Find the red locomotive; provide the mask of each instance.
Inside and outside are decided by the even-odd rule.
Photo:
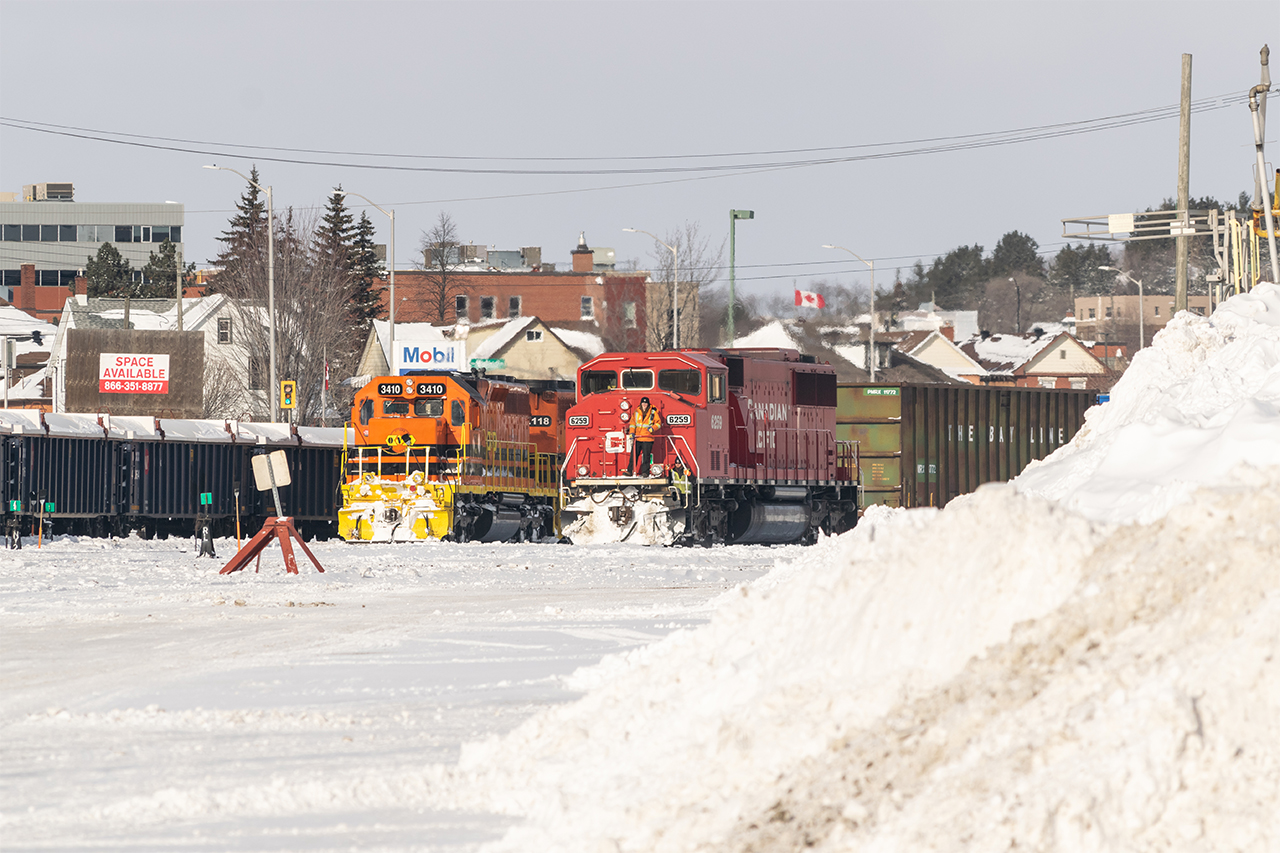
[[[836,376],[833,368],[790,349],[713,349],[652,353],[607,353],[583,364],[578,373],[577,403],[567,411],[562,520],[564,532],[576,542],[627,539],[667,544],[766,543],[813,541],[818,531],[839,532],[856,523],[857,462],[853,443],[836,441]],[[652,443],[639,454],[637,445],[651,431]],[[640,412],[645,399],[658,416]]]

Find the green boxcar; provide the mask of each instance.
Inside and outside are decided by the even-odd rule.
[[[1096,402],[1096,391],[981,386],[840,384],[837,399],[837,439],[858,441],[863,505],[883,504],[893,506],[942,506],[958,495],[972,492],[982,483],[1011,480],[1033,460],[1043,458],[1070,440],[1084,424],[1084,412]]]

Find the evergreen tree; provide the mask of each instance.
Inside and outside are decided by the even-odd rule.
[[[382,308],[382,294],[379,282],[384,274],[383,266],[377,256],[374,240],[375,229],[366,212],[362,211],[359,221],[355,226],[349,250],[349,266],[353,281],[350,311],[353,321],[363,330],[368,328],[368,322],[380,315]]]
[[[133,272],[127,259],[123,258],[113,243],[107,242],[102,244],[95,256],[89,256],[86,263],[87,293],[88,297],[122,297],[126,295],[137,296],[132,279]]]
[[[319,258],[338,269],[349,270],[353,267],[351,253],[355,236],[353,216],[346,206],[345,197],[341,192],[341,184],[330,197],[321,223],[316,233],[316,249]]]
[[[145,298],[176,298],[176,246],[166,239],[160,246],[158,252],[150,253],[148,263],[142,270],[143,280],[135,295]],[[184,271],[184,287],[194,279],[195,263],[189,263]]]
[[[237,205],[237,213],[229,222],[229,229],[218,238],[224,247],[214,262],[226,273],[245,263],[256,263],[265,258],[267,230],[266,206],[257,186],[261,183],[255,164],[251,169],[249,185]],[[218,288],[217,275],[206,290],[210,293],[216,292]]]
[[[1038,243],[1032,238],[1015,230],[1005,234],[996,245],[989,263],[989,274],[994,277],[1010,275],[1016,271],[1039,277],[1044,277],[1044,262],[1038,253]]]
[[[1115,264],[1108,247],[1101,243],[1081,243],[1078,247],[1067,244],[1053,259],[1048,272],[1048,281],[1055,288],[1078,297],[1110,293],[1114,284],[1115,274],[1098,268],[1102,266]]]
[[[935,260],[926,275],[926,282],[939,307],[948,310],[970,310],[976,306],[980,293],[980,287],[988,277],[988,264],[983,255],[983,247],[976,244],[972,246],[962,246]]]

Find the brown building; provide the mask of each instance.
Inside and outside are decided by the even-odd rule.
[[[438,273],[430,271],[396,271],[396,323],[454,323],[460,320],[476,323],[534,315],[550,326],[588,332],[602,337],[609,349],[619,351],[643,351],[646,347],[648,273],[596,269],[593,254],[583,239],[574,251],[572,271],[545,271],[542,264],[527,270],[461,269],[449,272],[443,287]],[[442,317],[439,308],[442,301],[448,305]]]
[[[1139,296],[1135,295],[1077,297],[1075,301],[1076,334],[1080,339],[1124,343],[1130,351],[1137,351],[1139,327]],[[1154,335],[1165,327],[1174,314],[1175,297],[1171,295],[1145,295],[1141,297],[1142,305],[1143,346],[1150,345]],[[1209,295],[1188,295],[1188,311],[1204,317],[1213,311]]]

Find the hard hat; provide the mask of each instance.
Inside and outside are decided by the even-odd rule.
[[[640,402],[642,403],[640,404],[650,404],[650,401],[648,397],[642,397]]]

